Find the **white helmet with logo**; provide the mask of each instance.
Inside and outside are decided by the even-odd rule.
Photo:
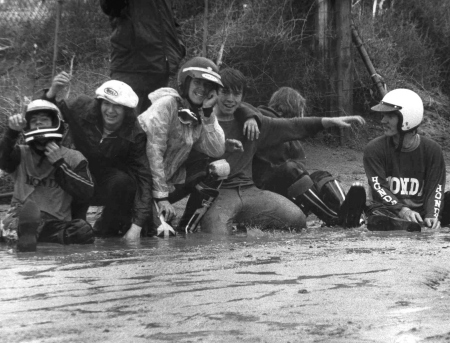
[[[97,98],[104,99],[112,103],[124,106],[130,108],[134,108],[138,105],[139,99],[138,97],[131,87],[125,83],[117,80],[111,80],[102,84],[95,92]]]
[[[423,111],[424,113],[423,103],[419,95],[408,89],[396,89],[387,93],[377,106],[372,107],[372,111],[385,112],[396,112],[399,118],[398,131],[404,133],[409,132],[417,128],[421,123],[423,119]]]

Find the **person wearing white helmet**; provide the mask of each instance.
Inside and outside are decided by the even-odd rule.
[[[135,240],[139,239],[143,227],[151,213],[151,176],[147,158],[145,154],[146,136],[136,119],[135,109],[138,103],[138,97],[130,86],[121,81],[111,80],[104,83],[95,91],[95,98],[82,95],[73,100],[67,101],[56,101],[55,97],[60,90],[69,84],[70,76],[63,71],[55,77],[50,88],[44,93],[43,98],[54,102],[60,110],[64,120],[68,123],[72,140],[76,148],[85,155],[89,163],[89,167],[95,182],[95,190],[93,198],[89,201],[79,202],[74,207],[74,215],[84,219],[89,205],[102,205],[104,208],[101,216],[94,225],[96,235],[106,236],[111,235],[123,235],[126,240]]]
[[[64,124],[59,110],[54,104],[44,100],[34,100],[28,105],[24,116],[19,113],[8,118],[8,127],[3,138],[0,143],[0,168],[11,174],[14,181],[14,189],[10,209],[2,222],[2,229],[0,234],[5,240],[13,242],[17,240],[17,250],[22,251],[36,251],[36,241],[66,244],[78,244],[93,243],[94,237],[92,228],[86,221],[79,219],[72,220],[71,205],[74,200],[88,199],[93,195],[94,186],[85,157],[79,152],[59,145],[64,133]],[[16,144],[21,131],[26,144]]]
[[[170,221],[176,214],[172,204],[188,194],[181,190],[185,187],[186,177],[185,165],[191,150],[215,158],[221,156],[225,150],[225,141],[224,134],[215,116],[212,112],[217,99],[217,89],[222,85],[218,71],[218,67],[209,59],[202,57],[194,57],[185,63],[180,69],[178,75],[178,91],[172,88],[161,88],[149,94],[152,105],[137,118],[147,135],[147,147],[146,151],[153,179],[153,197],[158,203],[159,213],[165,213],[165,219]],[[205,165],[201,157],[197,168],[193,162],[193,168],[202,169]],[[155,224],[158,224],[158,219],[154,218]]]
[[[446,168],[441,147],[438,143],[418,133],[418,128],[422,122],[424,110],[422,101],[419,95],[408,89],[396,89],[387,93],[378,104],[371,109],[382,114],[381,122],[384,129],[384,134],[368,143],[364,151],[364,166],[373,199],[368,205],[366,212],[368,217],[367,224],[369,230],[396,230],[421,231],[422,226],[434,229],[449,223],[450,202],[444,200],[444,196],[448,199],[449,193],[445,193]]]

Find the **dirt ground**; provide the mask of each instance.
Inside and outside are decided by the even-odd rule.
[[[219,240],[200,233],[168,239],[146,238],[136,245],[128,245],[118,239],[98,239],[93,246],[61,246],[49,244],[39,245],[36,253],[18,253],[4,244],[0,244],[1,271],[0,294],[0,342],[337,342],[384,342],[401,343],[450,341],[450,227],[434,231],[424,229],[421,233],[395,232],[369,232],[364,225],[352,230],[322,227],[320,222],[311,216],[308,228],[300,233],[278,232],[263,232],[257,229]],[[309,142],[305,145],[309,170],[325,169],[339,176],[346,189],[355,181],[365,182],[361,149],[335,148]],[[447,166],[450,157],[446,152]]]

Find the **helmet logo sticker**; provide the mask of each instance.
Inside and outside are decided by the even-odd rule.
[[[206,79],[209,80],[210,80],[217,83],[219,81],[218,78],[215,77],[209,74],[202,74],[201,76]]]
[[[116,97],[118,96],[118,92],[115,90],[109,87],[107,88],[105,88],[104,91],[105,94]]]

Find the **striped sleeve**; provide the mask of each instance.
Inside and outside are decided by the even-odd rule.
[[[71,195],[75,199],[86,202],[93,196],[94,190],[94,183],[88,167],[88,162],[85,160],[81,160],[79,164],[74,168],[72,169],[64,159],[61,159],[54,164],[56,169],[55,176],[56,181],[62,189]]]

